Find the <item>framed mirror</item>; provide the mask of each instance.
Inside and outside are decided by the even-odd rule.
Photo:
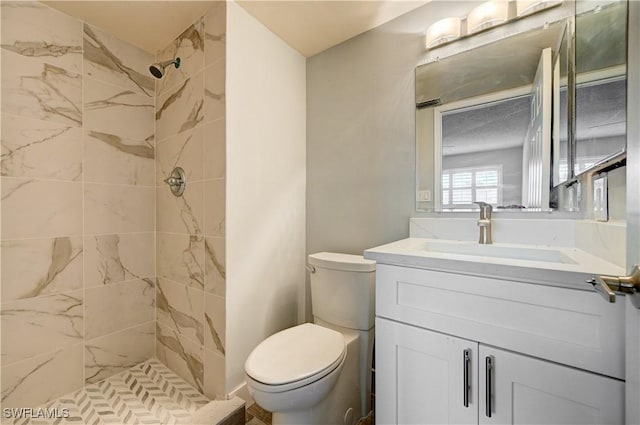
[[[576,5],[575,54],[576,80],[575,105],[575,129],[573,165],[573,174],[577,176],[612,158],[625,155],[626,147],[626,55],[627,1],[577,1]]]
[[[566,20],[562,20],[461,53],[416,68],[416,133],[417,209],[421,211],[470,211],[478,201],[490,202],[496,209],[532,211],[548,210],[551,181],[551,147],[553,112],[553,64],[561,45],[567,24]]]

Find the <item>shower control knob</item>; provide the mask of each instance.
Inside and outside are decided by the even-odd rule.
[[[173,195],[177,197],[182,196],[185,190],[186,186],[186,175],[184,171],[181,167],[175,167],[172,171],[169,177],[163,181],[169,186],[171,191]]]

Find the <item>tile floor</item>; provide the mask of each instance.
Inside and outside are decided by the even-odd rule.
[[[272,414],[260,408],[257,404],[252,404],[246,411],[246,425],[272,425]],[[370,415],[360,419],[356,425],[375,425],[374,413],[373,411],[368,414]]]
[[[81,425],[104,425],[108,424],[119,425],[139,424],[156,425],[191,425],[191,415],[211,401],[156,359],[151,359],[119,374],[48,403],[40,408],[62,412],[66,408],[70,414],[67,418],[37,419],[22,418],[8,421],[3,419],[2,424],[23,425],[64,425],[68,424]],[[272,414],[254,404],[245,410],[245,425],[272,425]],[[362,418],[357,425],[374,425],[372,412],[367,418]]]
[[[119,374],[48,403],[40,407],[48,409],[57,409],[59,413],[68,408],[69,417],[53,419],[15,419],[10,422],[3,420],[3,424],[32,425],[72,424],[76,425],[131,424],[167,425],[180,424],[190,424],[191,415],[210,401],[186,382],[155,359],[151,359]]]
[[[254,403],[246,409],[245,419],[246,417],[246,425],[272,425],[272,413],[266,411]]]

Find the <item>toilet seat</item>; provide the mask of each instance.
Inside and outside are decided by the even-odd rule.
[[[346,345],[343,335],[336,331],[314,324],[306,323],[277,333],[266,339],[253,350],[245,364],[245,371],[254,386],[265,392],[279,392],[286,391],[304,386],[323,378],[340,366],[346,356]]]

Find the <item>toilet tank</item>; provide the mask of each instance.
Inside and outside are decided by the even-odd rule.
[[[361,330],[368,330],[374,327],[375,311],[375,261],[364,259],[362,256],[325,252],[308,255],[308,261],[315,271],[310,273],[311,299],[314,318],[347,328]]]

